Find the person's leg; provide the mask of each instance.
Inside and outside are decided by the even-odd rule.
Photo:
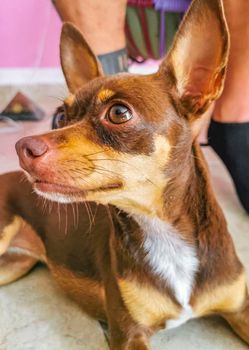
[[[226,123],[249,122],[249,69],[248,65],[249,61],[249,1],[241,0],[224,0],[225,11],[230,32],[231,40],[231,48],[227,74],[223,94],[216,104],[213,116],[214,120]]]
[[[227,74],[223,94],[217,102],[213,114],[213,118],[210,125],[208,135],[210,144],[221,158],[227,167],[233,179],[239,197],[245,209],[249,214],[249,70],[248,66],[249,58],[249,1],[241,0],[224,0],[225,11],[231,36],[231,49]]]
[[[64,0],[53,0],[54,4],[62,20],[71,22],[77,26],[94,52],[99,58],[103,66],[105,73],[109,74],[113,74],[118,72],[127,70],[127,56],[125,46],[126,46],[124,29],[126,8],[127,0],[76,0],[72,1]]]

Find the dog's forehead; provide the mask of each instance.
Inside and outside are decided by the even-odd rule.
[[[143,75],[136,75],[125,73],[127,74],[120,74],[113,76],[100,77],[91,81],[81,88],[74,96],[70,95],[65,101],[66,105],[72,108],[77,107],[77,110],[80,107],[84,108],[93,103],[100,104],[105,104],[112,100],[114,100],[130,104],[133,108],[139,112],[141,116],[147,117],[152,119],[163,115],[171,105],[170,99],[167,92],[167,88],[162,80],[153,75],[141,76]]]

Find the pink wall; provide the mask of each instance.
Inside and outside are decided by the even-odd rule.
[[[59,66],[59,51],[58,49],[61,24],[50,0],[0,0],[0,40],[1,46],[0,53],[0,68],[9,67],[55,67]]]

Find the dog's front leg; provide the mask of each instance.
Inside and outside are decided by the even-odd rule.
[[[131,350],[149,350],[149,346],[147,336],[146,338],[140,335],[140,336],[133,337],[132,341],[128,344],[128,349]]]
[[[224,314],[222,315],[227,321],[230,325],[236,334],[237,333],[248,345],[249,343],[249,296],[247,296],[247,298],[243,307],[238,311],[237,312]]]
[[[111,350],[149,350],[148,331],[136,323],[131,317],[121,297],[118,286],[114,281],[109,281],[105,289],[106,291],[106,309],[108,321],[109,330],[110,334],[110,346]]]
[[[133,335],[134,336],[128,335],[128,336],[121,333],[119,328],[119,330],[115,329],[115,334],[114,332],[112,333],[111,331],[110,346],[111,350],[149,350],[150,348],[148,342],[148,338],[141,334]]]
[[[148,350],[150,349],[147,336],[144,335],[143,332],[138,332],[135,336],[134,333],[134,329],[131,333],[130,335],[128,330],[125,331],[119,325],[115,324],[115,326],[110,324],[110,346],[111,350]]]

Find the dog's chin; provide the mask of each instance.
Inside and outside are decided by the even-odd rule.
[[[59,193],[53,192],[45,192],[40,190],[36,188],[34,188],[35,192],[40,196],[51,201],[60,203],[65,204],[73,203],[76,202],[80,202],[84,201],[83,195],[82,197],[68,194],[67,195]]]
[[[120,183],[108,184],[100,187],[88,189],[80,189],[66,185],[56,184],[35,180],[33,183],[33,187],[36,193],[40,196],[51,201],[65,204],[77,202],[90,201],[94,201],[100,203],[102,203],[101,199],[106,192],[111,192],[119,189],[123,186]],[[107,204],[106,202],[102,204]]]
[[[51,201],[62,203],[70,203],[77,202],[85,200],[86,195],[87,191],[82,190],[72,186],[52,183],[45,181],[44,181],[37,180],[33,181],[33,187],[36,193],[41,196]]]

